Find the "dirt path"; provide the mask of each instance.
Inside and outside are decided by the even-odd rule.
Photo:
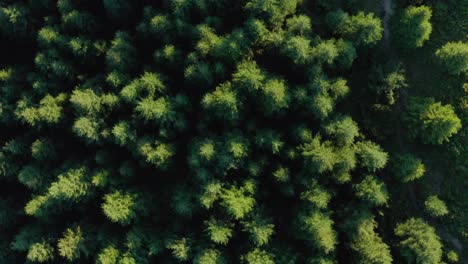
[[[384,44],[386,48],[390,48],[390,35],[389,24],[389,20],[393,13],[392,2],[392,0],[384,0],[383,2],[384,16],[383,20],[384,36]]]

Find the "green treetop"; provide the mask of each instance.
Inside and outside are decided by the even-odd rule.
[[[255,189],[255,184],[249,181],[244,183],[244,185],[240,187],[232,186],[233,187],[223,189],[220,195],[221,200],[221,204],[232,217],[237,220],[242,219],[249,213],[252,211],[256,202],[253,196]]]
[[[26,259],[27,258],[30,262],[44,263],[52,261],[54,258],[54,251],[52,246],[48,243],[44,241],[45,242],[39,242],[32,244],[27,253]]]
[[[377,223],[370,211],[363,209],[359,209],[357,210],[353,209],[353,212],[344,225],[348,234],[351,239],[350,247],[355,253],[359,263],[386,264],[392,264],[392,257],[389,246],[385,243],[376,231]]]
[[[450,105],[443,105],[439,102],[435,102],[434,98],[426,98],[410,97],[408,108],[405,118],[412,137],[420,138],[423,143],[430,144],[441,144],[445,141],[449,141],[449,139],[461,129],[462,123],[454,111],[453,107]]]
[[[220,251],[216,249],[204,249],[197,254],[194,260],[194,264],[227,264],[226,259],[225,259]]]
[[[86,256],[89,254],[89,250],[86,245],[86,241],[84,237],[80,227],[78,226],[75,228],[69,228],[64,232],[63,237],[59,240],[57,245],[60,256],[64,257],[69,261],[73,261],[79,259],[82,254]]]
[[[386,164],[388,160],[388,154],[381,149],[381,147],[374,143],[369,141],[362,142],[358,142],[357,147],[357,153],[360,158],[362,166],[373,172],[379,169],[382,169]]]
[[[430,8],[426,6],[410,6],[403,10],[403,11],[398,17],[393,26],[393,30],[392,31],[394,35],[393,39],[397,43],[399,47],[405,50],[409,50],[417,48],[422,47],[424,43],[428,40],[430,35],[432,31],[432,26],[430,22],[430,19],[432,15],[432,12]]]
[[[383,33],[383,29],[382,24],[380,19],[375,17],[373,13],[366,14],[360,10],[357,15],[351,16],[341,10],[327,14],[327,20],[329,24],[335,31],[346,39],[350,40],[354,45],[359,46],[368,46],[376,44],[382,37]]]
[[[269,243],[270,239],[274,232],[274,226],[271,222],[271,219],[266,218],[259,215],[255,215],[250,221],[242,221],[243,230],[249,234],[249,239],[257,246],[262,246]]]
[[[357,197],[374,206],[378,206],[386,204],[388,200],[388,192],[384,183],[380,180],[372,176],[367,176],[359,183],[353,186]]]
[[[136,65],[136,51],[135,47],[131,44],[132,40],[129,34],[122,31],[116,33],[114,40],[112,40],[111,45],[107,52],[106,57],[106,61],[109,69],[114,69],[123,72],[129,71],[133,69]]]
[[[340,145],[348,145],[352,144],[354,140],[359,134],[359,129],[355,121],[353,121],[351,117],[347,116],[339,116],[327,124],[324,128],[327,134],[334,137]]]
[[[210,220],[205,222],[206,228],[206,230],[211,241],[212,241],[217,244],[224,245],[226,245],[229,241],[233,234],[233,229],[234,225],[231,223],[213,219]]]
[[[247,264],[274,264],[274,255],[271,254],[264,250],[257,248],[253,250],[242,256],[241,255],[241,259],[242,263]]]
[[[190,239],[183,237],[185,238],[176,239],[172,239],[168,242],[166,247],[171,251],[172,255],[176,260],[181,261],[186,261],[190,259],[192,248],[191,250]]]
[[[309,17],[304,15],[298,15],[287,19],[286,21],[286,25],[287,31],[289,34],[300,35],[309,35],[312,31],[311,21]]]
[[[432,195],[427,198],[424,204],[425,205],[425,209],[429,214],[430,215],[434,217],[438,217],[443,216],[448,214],[449,212],[446,205],[444,201],[440,199],[435,195]]]
[[[301,193],[301,199],[311,203],[314,206],[319,209],[326,209],[332,197],[331,193],[322,186],[318,185],[317,181],[313,181],[309,188],[305,191]]]
[[[104,213],[112,222],[116,222],[125,225],[130,223],[136,216],[136,208],[137,206],[136,195],[130,193],[119,191],[115,191],[104,196],[104,202],[102,208]]]
[[[228,120],[233,120],[239,118],[240,102],[235,91],[232,87],[230,82],[219,85],[213,92],[208,93],[203,97],[202,104],[203,108],[209,111],[215,116]]]
[[[16,117],[23,122],[31,126],[51,125],[58,124],[63,117],[63,105],[67,98],[67,94],[63,93],[55,97],[48,95],[41,99],[38,105],[34,106],[29,98],[25,98],[19,101],[18,101],[16,110],[15,111]]]
[[[263,106],[265,114],[270,115],[276,114],[281,112],[288,108],[289,104],[289,97],[288,88],[284,81],[280,79],[269,79],[262,88]]]
[[[242,89],[244,89],[252,93],[262,88],[265,78],[265,77],[261,70],[255,62],[256,61],[243,61],[237,65],[237,71],[233,75],[233,85]]]
[[[294,13],[298,4],[301,1],[297,0],[251,0],[246,3],[245,8],[247,10],[254,16],[265,20],[271,28],[279,28],[282,24],[287,16]]]
[[[331,142],[327,141],[321,142],[321,138],[319,134],[310,141],[299,147],[305,160],[307,166],[311,169],[321,173],[332,170],[337,161],[335,152]]]
[[[304,238],[312,243],[317,249],[326,254],[333,252],[337,243],[337,235],[333,228],[334,221],[327,215],[317,210],[311,210],[313,211],[306,212],[299,215],[299,222],[300,228],[304,233]]]
[[[305,37],[301,36],[293,36],[286,41],[283,49],[283,53],[292,60],[295,64],[302,65],[306,64],[310,62],[312,58],[312,53],[313,51],[310,44],[311,41]]]
[[[468,43],[459,41],[457,42],[449,42],[437,50],[435,54],[441,63],[449,73],[457,75],[458,74],[468,74]]]
[[[417,218],[411,218],[406,221],[397,225],[395,229],[395,234],[400,240],[399,244],[402,256],[409,263],[419,263],[436,264],[441,262],[442,254],[442,244],[433,227],[432,227],[422,220]]]
[[[6,3],[0,7],[0,34],[9,38],[20,38],[27,37],[28,30],[29,24],[28,17],[29,11],[26,5],[17,3],[18,4],[8,5],[7,7]]]
[[[421,160],[417,158],[410,154],[403,154],[405,155],[400,155],[396,157],[393,163],[393,172],[396,178],[404,183],[412,181],[420,178],[424,175],[425,171],[425,167]]]

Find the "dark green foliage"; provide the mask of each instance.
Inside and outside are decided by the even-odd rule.
[[[277,0],[249,0],[245,5],[245,9],[257,17],[264,19],[271,27],[276,28],[280,27],[286,17],[287,16],[294,13],[298,4],[299,0],[287,0],[283,1]]]
[[[106,62],[109,69],[125,72],[134,69],[136,65],[136,51],[135,47],[131,43],[131,37],[125,32],[120,31],[116,33],[114,40],[112,40],[111,45],[106,54]]]
[[[391,69],[388,73],[383,67],[374,68],[372,73],[373,75],[372,79],[374,83],[371,84],[371,89],[375,91],[379,95],[385,96],[385,102],[390,105],[394,105],[402,92],[402,90],[408,86],[407,83],[405,73],[400,64],[395,69]]]
[[[405,154],[396,157],[393,166],[393,172],[395,177],[399,180],[406,183],[407,182],[413,181],[422,177],[425,171],[425,167],[421,160],[415,157],[410,154]]]
[[[404,1],[392,2],[393,15],[376,1],[230,0],[99,1],[49,0],[0,0],[0,253],[0,263],[62,263],[147,264],[154,263],[239,264],[434,263],[465,261],[449,250],[464,241],[464,183],[466,152],[466,96],[462,90],[466,69],[462,0],[426,3],[434,10],[432,39],[429,8],[416,1],[409,1],[419,7],[408,7]],[[445,253],[436,232],[448,237]],[[430,218],[435,228],[412,216]],[[411,141],[416,138],[425,143],[438,144],[437,148]]]
[[[128,16],[129,11],[131,11],[131,6],[129,1],[127,0],[103,0],[103,3],[106,10],[106,12],[110,18],[119,20],[123,20],[127,19],[126,16]]]
[[[432,11],[429,7],[425,6],[410,6],[403,10],[401,14],[398,15],[397,19],[394,23],[392,31],[394,35],[394,42],[402,49],[407,50],[411,50],[417,48],[422,47],[424,43],[428,40],[432,31],[432,26],[430,22],[430,19],[432,15]]]
[[[46,138],[40,138],[42,139],[38,139],[32,143],[31,148],[31,156],[35,159],[39,161],[55,160],[56,156],[56,151],[52,141]]]
[[[28,29],[30,26],[27,18],[29,11],[25,5],[20,3],[9,5],[2,5],[0,8],[0,34],[8,38],[22,38],[27,37]]]
[[[382,38],[383,30],[380,19],[375,17],[373,13],[366,14],[363,12],[359,12],[356,16],[351,16],[341,10],[327,14],[327,20],[330,26],[339,34],[345,38],[350,40],[354,43],[359,46],[364,45],[374,45]]]

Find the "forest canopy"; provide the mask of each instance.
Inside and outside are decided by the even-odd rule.
[[[175,263],[219,264],[368,263],[376,264],[407,263],[440,264],[466,261],[463,251],[468,243],[467,180],[468,55],[467,6],[465,0],[441,1],[392,0],[374,1],[249,0],[137,0],[0,0],[0,263],[77,263],[124,264]]]

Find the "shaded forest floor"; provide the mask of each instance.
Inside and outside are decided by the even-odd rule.
[[[433,59],[435,50],[446,41],[439,36],[442,30],[435,28],[434,38],[422,48],[413,53],[400,55],[392,45],[390,28],[391,18],[395,11],[397,4],[391,0],[384,0],[379,6],[376,1],[363,1],[361,8],[375,13],[383,15],[384,39],[383,46],[385,54],[389,61],[395,64],[402,63],[407,75],[409,87],[401,92],[397,108],[400,114],[404,112],[408,96],[414,95],[434,97],[444,103],[458,102],[457,93],[450,93],[446,89],[460,89],[460,83],[447,83],[441,74],[442,70],[435,67]],[[447,150],[441,147],[425,146],[420,146],[411,142],[406,135],[400,123],[399,117],[395,121],[395,138],[399,152],[405,153],[410,152],[422,158],[427,167],[427,171],[421,184],[411,184],[406,192],[409,196],[410,206],[413,215],[424,215],[423,202],[427,193],[436,193],[449,202],[449,206],[453,204],[450,198],[457,197],[463,200],[464,179],[463,175],[457,175],[456,171],[450,169],[454,165]],[[460,234],[459,230],[464,230],[463,226],[455,229],[451,226],[466,222],[466,214],[457,210],[459,203],[452,211],[448,221],[432,220],[431,224],[435,227],[438,234],[445,243],[459,252],[461,263],[465,263],[466,258],[464,253],[463,242],[457,237],[461,235],[464,239],[464,233]],[[461,208],[466,208],[466,202],[461,202]],[[450,196],[452,189],[455,195]]]

